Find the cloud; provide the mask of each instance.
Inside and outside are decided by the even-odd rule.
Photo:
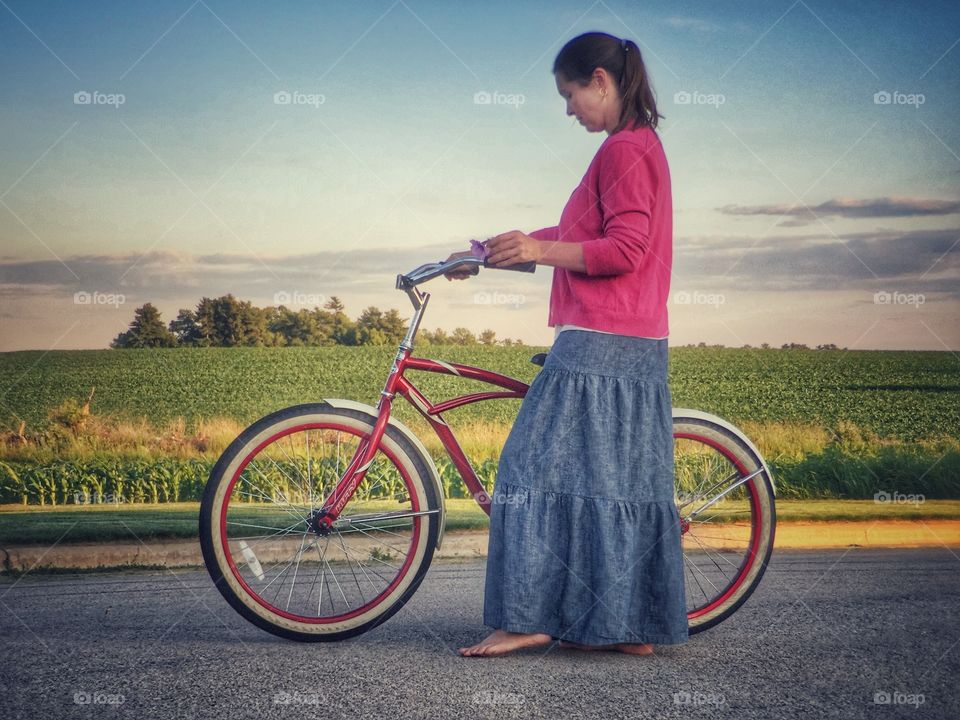
[[[41,288],[48,292],[72,293],[80,290],[123,293],[157,300],[226,293],[250,297],[265,297],[281,291],[311,292],[320,287],[327,296],[366,289],[372,292],[392,290],[395,274],[409,271],[421,264],[445,258],[451,250],[450,243],[409,248],[384,248],[331,251],[281,256],[244,253],[200,255],[171,252],[149,252],[144,254],[84,255],[65,258],[63,263],[56,260],[0,260],[0,287]]]
[[[960,227],[944,230],[899,232],[851,233],[835,237],[831,235],[773,236],[760,239],[745,237],[705,237],[677,238],[674,245],[674,277],[679,284],[695,282],[711,287],[751,290],[807,291],[864,288],[872,291],[879,288],[908,287],[915,292],[944,293],[960,299]]]
[[[899,197],[882,197],[871,199],[858,199],[842,198],[832,199],[815,206],[778,204],[752,206],[730,205],[717,208],[719,212],[729,215],[751,216],[756,215],[788,216],[792,218],[778,224],[788,227],[808,225],[817,221],[818,217],[831,216],[850,218],[937,216],[960,213],[960,200],[945,200]]]
[[[65,297],[77,291],[123,293],[131,301],[198,301],[200,297],[230,293],[263,303],[281,292],[389,301],[393,295],[395,274],[447,256],[450,244],[406,248],[361,249],[272,256],[235,253],[199,255],[155,251],[147,254],[89,255],[64,258],[69,270],[56,260],[0,262],[0,297],[33,293]],[[708,287],[781,292],[848,289],[909,288],[913,291],[960,296],[960,228],[937,230],[860,232],[834,236],[828,234],[776,235],[759,238],[744,236],[694,236],[674,239],[673,278],[679,289],[692,282]],[[513,274],[487,272],[473,282],[472,290],[503,290],[517,284]],[[546,292],[549,271],[536,273]]]

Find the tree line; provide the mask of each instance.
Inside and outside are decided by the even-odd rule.
[[[165,324],[158,309],[150,303],[138,307],[127,330],[118,334],[111,344],[112,348],[301,346],[348,345],[398,345],[407,331],[407,321],[394,309],[384,311],[374,306],[366,307],[355,321],[348,317],[338,296],[331,296],[322,308],[294,309],[283,306],[261,308],[228,294],[217,298],[202,298],[195,309],[180,309],[176,318]],[[494,330],[487,329],[476,335],[467,328],[458,327],[449,333],[442,329],[418,331],[417,339],[421,344],[494,345],[511,346],[524,344],[521,340],[497,339]]]

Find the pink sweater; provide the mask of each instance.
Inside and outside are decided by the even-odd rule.
[[[668,336],[667,302],[670,284],[672,259],[672,199],[668,164],[660,140],[655,131],[647,127],[628,127],[604,140],[563,210],[558,226],[548,227],[529,233],[535,239],[582,243],[586,273],[554,267],[548,323],[551,327],[568,324],[625,335],[659,338]]]

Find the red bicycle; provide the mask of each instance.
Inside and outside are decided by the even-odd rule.
[[[397,279],[397,288],[407,292],[415,311],[375,407],[339,398],[281,409],[253,423],[222,453],[207,482],[200,512],[200,538],[206,566],[221,594],[243,617],[273,634],[300,641],[335,641],[363,633],[386,621],[410,599],[421,583],[444,536],[445,513],[443,486],[431,455],[413,432],[390,415],[394,398],[399,394],[420,412],[438,436],[472,496],[489,515],[491,498],[443,417],[444,412],[483,400],[524,397],[529,385],[510,377],[470,365],[412,356],[414,340],[430,297],[416,286],[460,268],[475,275],[486,262],[477,257],[462,257],[421,266]],[[717,416],[695,410],[673,409],[677,506],[681,519],[690,633],[711,628],[734,613],[757,587],[769,562],[775,535],[775,490],[772,475],[754,444],[737,428]],[[414,369],[483,381],[504,390],[474,393],[434,403],[423,395],[406,374]],[[533,263],[501,269],[533,271]],[[541,366],[547,354],[539,353],[531,359]]]

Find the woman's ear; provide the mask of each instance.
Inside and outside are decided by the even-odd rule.
[[[593,72],[591,77],[592,81],[596,83],[599,91],[604,94],[609,88],[609,75],[605,69],[597,67]]]
[[[603,89],[605,84],[605,80],[603,70],[600,68],[596,68],[592,74],[592,81],[596,83],[599,89]]]

